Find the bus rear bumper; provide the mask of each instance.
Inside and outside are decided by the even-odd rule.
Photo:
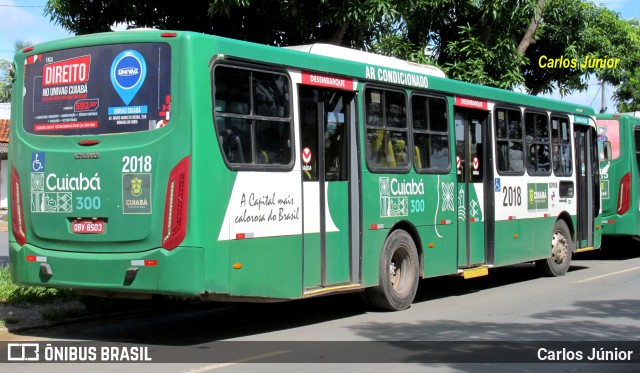
[[[603,235],[628,235],[633,236],[640,235],[640,214],[632,213],[621,215],[617,215],[603,216],[601,222],[603,230]]]
[[[13,282],[21,284],[111,292],[192,295],[201,294],[204,290],[204,249],[197,247],[179,247],[171,251],[159,248],[137,253],[84,253],[47,250],[27,244],[21,247],[15,242],[9,242],[10,269]]]

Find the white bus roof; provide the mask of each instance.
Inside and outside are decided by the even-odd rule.
[[[638,111],[634,111],[636,112],[631,112],[621,113],[624,114],[636,117],[640,117],[640,112]]]
[[[313,44],[285,47],[285,48],[323,56],[338,58],[351,61],[369,64],[427,75],[441,77],[446,77],[442,70],[434,66],[415,63],[395,58],[338,46],[328,44],[317,43]]]

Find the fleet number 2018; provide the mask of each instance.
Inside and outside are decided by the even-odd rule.
[[[502,187],[502,191],[504,195],[503,206],[520,206],[522,202],[521,191],[521,187]]]
[[[152,157],[148,155],[146,156],[123,156],[122,161],[123,162],[122,171],[124,173],[130,173],[143,172],[147,173],[151,172],[152,168]]]

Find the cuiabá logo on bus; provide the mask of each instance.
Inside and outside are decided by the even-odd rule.
[[[542,210],[546,210],[548,207],[548,183],[527,183],[528,197],[528,211]]]
[[[379,180],[380,191],[380,195],[391,195],[395,196],[397,195],[401,196],[410,195],[424,195],[424,184],[422,180],[415,181],[413,178],[409,181],[404,179],[400,180],[394,177],[390,178],[385,177],[381,177]]]
[[[70,176],[67,174],[61,177],[54,173],[47,174],[46,183],[47,190],[54,191],[75,191],[96,190],[100,190],[100,177],[98,171],[91,177],[86,176],[81,173],[77,176]]]

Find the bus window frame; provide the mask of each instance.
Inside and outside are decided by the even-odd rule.
[[[560,112],[552,112],[549,118],[550,135],[551,145],[551,167],[554,175],[558,177],[569,177],[573,176],[574,160],[574,153],[573,130],[573,125],[570,119],[568,114]],[[569,140],[568,144],[569,148],[569,153],[571,157],[571,162],[568,173],[556,173],[554,165],[554,157],[555,153],[553,149],[555,144],[554,141],[552,123],[554,117],[560,119],[566,119],[568,126],[569,136]]]
[[[492,114],[493,118],[494,142],[494,164],[499,176],[521,176],[525,175],[527,168],[526,151],[525,130],[524,113],[525,111],[523,107],[505,104],[496,104]],[[497,129],[498,118],[497,113],[498,110],[511,110],[520,112],[520,123],[522,132],[520,142],[522,143],[523,163],[522,171],[507,171],[501,170],[498,166],[498,141],[512,141],[508,138],[498,138]]]
[[[640,174],[640,142],[638,139],[640,136],[640,125],[637,125],[632,127],[633,139],[633,145],[635,149],[634,156],[635,154],[636,168],[638,173]]]
[[[398,87],[378,84],[365,83],[361,90],[363,97],[362,101],[363,127],[363,142],[365,158],[365,163],[367,168],[371,173],[382,174],[408,174],[413,166],[413,141],[411,127],[408,122],[412,119],[407,110],[408,104],[409,90]],[[373,167],[369,159],[370,156],[367,135],[369,129],[380,129],[384,131],[392,131],[396,128],[396,131],[403,131],[399,128],[395,127],[386,127],[384,121],[385,116],[384,101],[381,104],[383,115],[383,126],[369,126],[367,118],[367,94],[369,89],[395,92],[404,94],[405,104],[405,126],[404,131],[407,135],[407,142],[406,144],[408,161],[406,167]]]
[[[246,62],[227,57],[223,61],[214,57],[210,65],[210,76],[211,94],[210,101],[212,105],[211,111],[216,143],[222,159],[228,169],[234,171],[288,172],[292,171],[296,162],[295,141],[295,122],[293,98],[294,94],[291,74],[286,69],[271,65]],[[227,113],[220,116],[216,110],[216,98],[215,70],[219,67],[225,67],[262,73],[282,75],[286,77],[288,81],[289,103],[289,113],[288,120],[277,120],[282,118],[272,117],[253,114],[253,90],[251,85],[250,90],[250,109],[248,115]],[[249,120],[276,121],[284,123],[289,123],[290,158],[289,163],[272,164],[250,163],[230,163],[224,153],[217,124],[217,116],[228,118],[235,118]],[[252,141],[252,152],[255,145]]]
[[[449,174],[451,170],[452,164],[451,127],[451,118],[450,114],[449,101],[446,95],[442,95],[430,92],[422,91],[414,91],[412,90],[408,96],[409,108],[407,116],[407,123],[411,138],[411,161],[414,171],[419,174]],[[444,100],[445,106],[447,147],[449,159],[448,164],[446,168],[431,168],[427,167],[417,168],[415,162],[413,162],[415,155],[414,151],[415,146],[414,137],[415,133],[430,135],[437,135],[441,136],[445,133],[426,129],[421,129],[414,132],[413,99],[414,96],[418,96],[422,97],[440,99]]]
[[[549,112],[544,111],[537,108],[525,107],[523,113],[523,137],[525,145],[524,149],[526,161],[525,165],[526,173],[530,176],[543,176],[547,177],[552,175],[553,173],[551,141],[552,134],[551,129],[550,117]],[[547,126],[548,140],[546,143],[541,141],[534,141],[530,142],[527,140],[526,119],[526,115],[529,113],[539,115],[544,115],[547,119]],[[540,145],[540,144],[544,145],[545,143],[549,148],[549,167],[548,171],[544,172],[529,172],[529,168],[530,162],[528,148],[532,145]]]

